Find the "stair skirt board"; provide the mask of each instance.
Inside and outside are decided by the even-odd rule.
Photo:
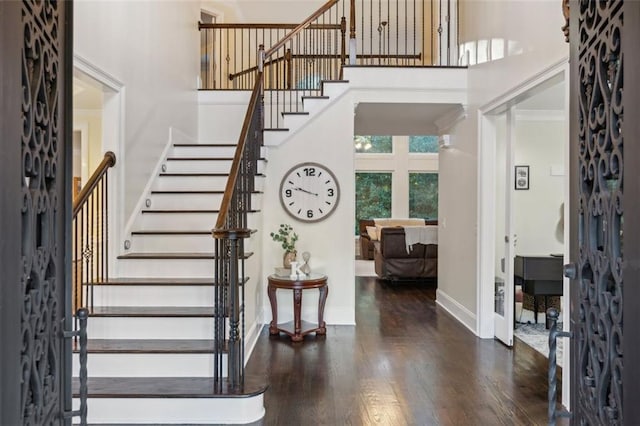
[[[258,395],[247,397],[224,397],[220,396],[204,398],[89,398],[88,405],[88,424],[155,424],[245,424],[257,422],[264,417],[265,412],[262,393]],[[79,400],[74,397],[73,406],[76,411],[79,407]]]
[[[213,377],[213,367],[214,359],[213,354],[175,353],[162,354],[152,353],[88,353],[88,373],[92,377]],[[73,377],[79,377],[79,354],[73,354]],[[223,354],[222,372],[227,372],[226,354]]]

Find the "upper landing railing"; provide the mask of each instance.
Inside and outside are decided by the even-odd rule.
[[[341,79],[343,65],[368,66],[443,66],[458,65],[456,48],[458,7],[455,1],[429,0],[338,0],[329,12],[325,13],[286,42],[287,47],[274,56],[267,59],[264,64],[265,79],[264,90],[318,90],[320,81]],[[267,52],[276,43],[296,28],[297,24],[253,24],[249,23],[233,24],[198,24],[202,33],[202,56],[201,89],[222,89],[251,90],[255,83],[259,65],[257,51],[262,44]]]

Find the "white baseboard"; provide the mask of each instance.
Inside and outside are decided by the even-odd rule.
[[[256,345],[261,332],[264,325],[257,319],[249,328],[245,335],[245,366],[246,366]]]
[[[448,312],[473,333],[477,336],[476,327],[476,315],[440,289],[437,289],[436,294],[436,303]]]

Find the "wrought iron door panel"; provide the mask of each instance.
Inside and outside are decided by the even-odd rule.
[[[22,340],[21,364],[22,376],[20,407],[23,425],[62,424],[64,373],[64,345],[61,330],[65,307],[64,259],[65,251],[64,232],[65,224],[64,207],[65,191],[63,117],[61,111],[63,67],[61,40],[63,3],[54,1],[24,0],[22,4],[22,18],[24,42],[22,53],[22,236],[21,246],[22,260],[21,288],[23,297],[21,318]]]
[[[575,342],[572,351],[572,384],[574,421],[580,425],[622,425],[623,315],[622,303],[623,291],[622,267],[623,259],[622,227],[623,223],[623,152],[622,119],[623,57],[620,40],[623,23],[623,0],[595,1],[578,1],[577,39],[572,39],[572,43],[577,43],[577,64],[573,64],[572,78],[578,78],[577,88],[579,92],[577,134],[571,134],[578,147],[572,145],[572,156],[578,156],[577,169],[578,173],[577,202],[577,225],[578,250],[572,255],[577,261],[579,276],[572,284],[572,324]]]

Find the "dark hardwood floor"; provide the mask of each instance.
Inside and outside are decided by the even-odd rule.
[[[547,424],[547,359],[524,344],[519,342],[512,351],[497,341],[479,339],[435,303],[435,286],[420,284],[389,285],[374,278],[357,277],[356,282],[356,326],[328,326],[326,337],[306,336],[303,342],[294,345],[286,335],[270,336],[265,327],[248,364],[247,374],[267,372],[269,387],[265,395],[265,425],[541,425]]]

